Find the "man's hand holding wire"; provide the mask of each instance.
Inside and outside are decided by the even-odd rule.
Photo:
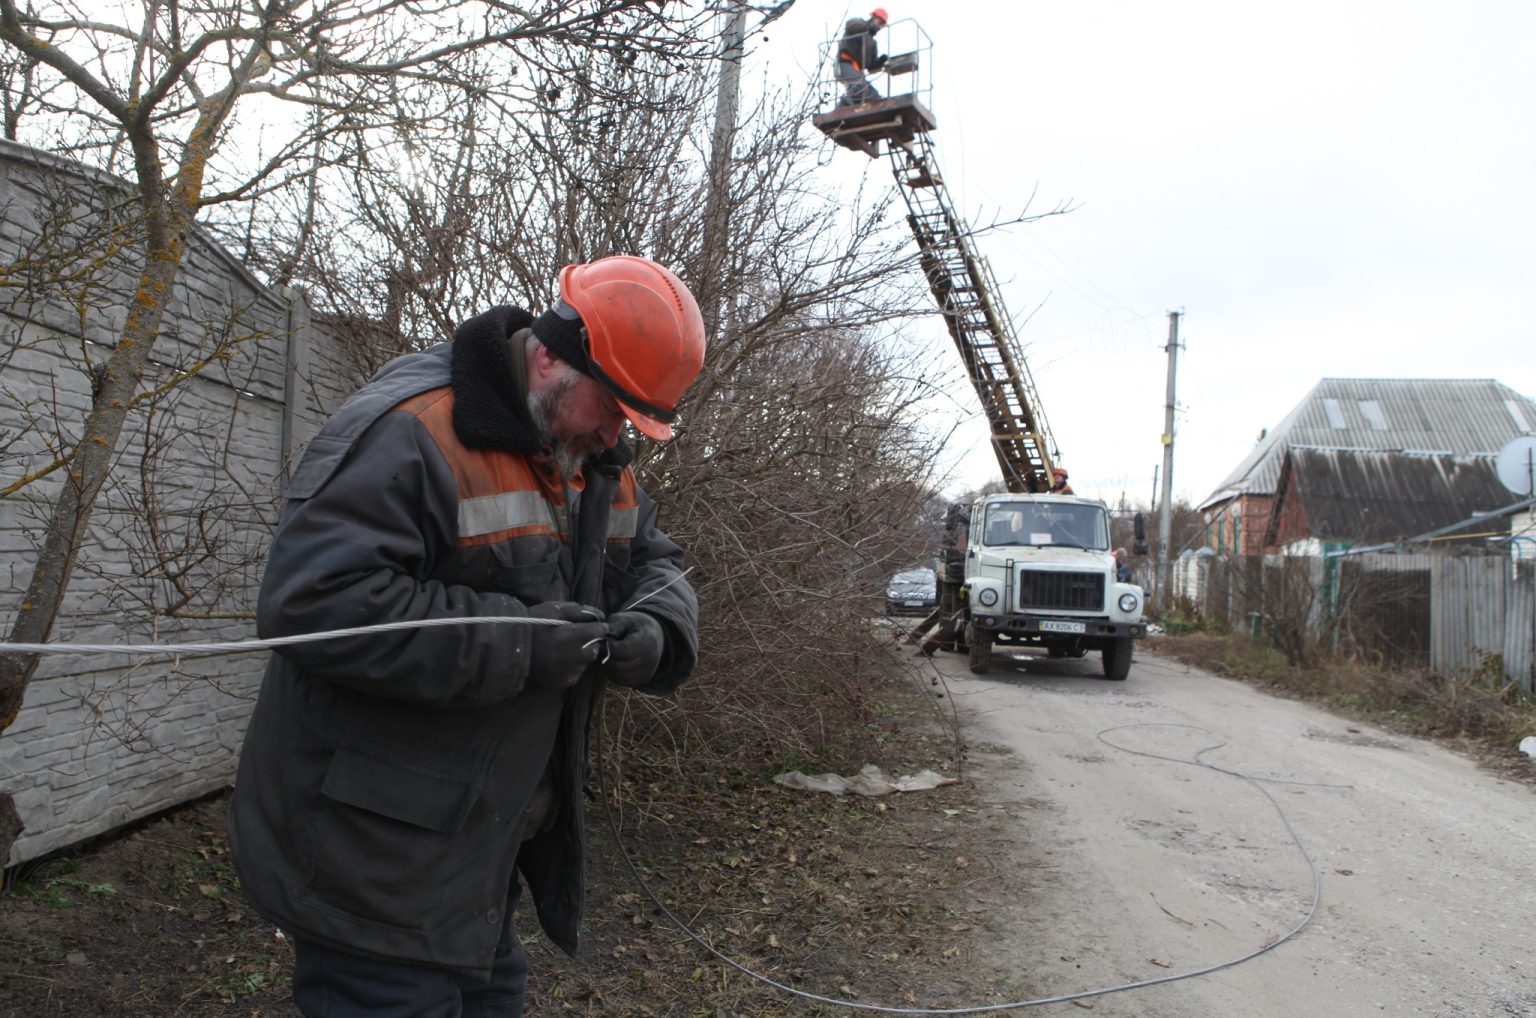
[[[563,689],[575,685],[587,667],[602,657],[610,626],[604,624],[602,613],[595,609],[575,602],[553,601],[534,605],[528,609],[527,615],[533,618],[556,619],[569,624],[530,626],[530,641],[529,684],[546,688]]]
[[[643,686],[657,673],[665,648],[665,634],[661,622],[647,613],[637,611],[618,612],[608,618],[609,647],[607,660],[602,664],[603,673],[613,682],[628,687]]]

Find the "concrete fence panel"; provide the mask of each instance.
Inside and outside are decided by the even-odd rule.
[[[313,317],[296,291],[267,288],[207,237],[195,236],[107,484],[100,495],[52,642],[164,643],[241,640],[254,636],[250,615],[268,540],[278,515],[280,481],[299,450],[360,379],[341,338]],[[130,243],[132,224],[111,211],[129,207],[123,183],[13,143],[0,142],[0,290],[0,489],[16,487],[0,499],[0,631],[10,633],[54,502],[68,471],[50,468],[77,438],[92,407],[93,375],[117,341],[139,272]],[[58,654],[43,656],[16,723],[0,737],[0,779],[13,795],[26,828],[7,863],[16,864],[222,787],[230,780],[265,656],[250,654],[177,659]]]

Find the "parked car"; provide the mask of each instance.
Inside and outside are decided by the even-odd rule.
[[[933,570],[928,568],[916,568],[896,573],[889,582],[886,597],[886,611],[887,615],[904,614],[926,614],[936,606],[937,600],[936,576]]]

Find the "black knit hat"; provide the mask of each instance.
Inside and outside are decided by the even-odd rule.
[[[584,326],[576,310],[563,301],[558,301],[555,306],[535,319],[531,327],[536,338],[556,357],[582,373],[591,375],[590,364]]]

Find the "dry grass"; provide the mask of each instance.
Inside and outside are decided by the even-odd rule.
[[[1189,628],[1179,635],[1158,637],[1148,643],[1147,651],[1168,655],[1190,665],[1287,695],[1316,702],[1345,714],[1399,732],[1450,741],[1508,775],[1536,782],[1524,757],[1516,748],[1521,738],[1536,734],[1536,699],[1503,681],[1501,662],[1492,656],[1476,672],[1447,676],[1424,671],[1381,668],[1350,659],[1321,656],[1313,667],[1293,667],[1278,650],[1250,638]]]

